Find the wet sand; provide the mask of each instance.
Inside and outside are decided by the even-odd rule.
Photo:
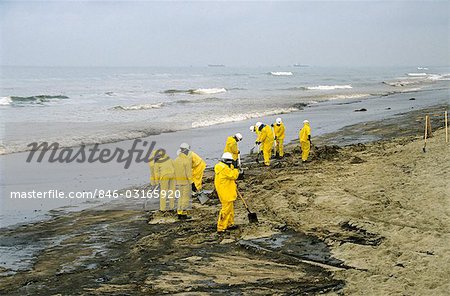
[[[248,224],[246,211],[240,202],[236,201],[236,223],[241,227],[220,237],[215,232],[215,224],[220,206],[213,194],[207,205],[193,204],[193,221],[179,222],[172,217],[142,211],[142,201],[116,201],[103,207],[64,215],[49,221],[4,230],[0,235],[2,248],[9,246],[21,251],[39,251],[35,258],[31,255],[28,269],[25,261],[13,262],[16,267],[22,263],[22,270],[14,271],[6,268],[6,258],[0,261],[0,295],[50,295],[54,294],[121,295],[296,295],[300,294],[355,295],[446,295],[450,288],[450,205],[449,200],[450,144],[446,144],[443,130],[436,131],[427,144],[427,153],[422,153],[423,141],[419,133],[420,124],[415,120],[424,111],[416,111],[381,122],[370,122],[347,127],[337,132],[313,139],[315,146],[311,154],[311,162],[302,165],[297,145],[290,145],[284,161],[274,161],[269,171],[246,158],[245,180],[239,181],[239,188],[260,220],[260,224]],[[205,189],[213,189],[212,173],[206,172]]]

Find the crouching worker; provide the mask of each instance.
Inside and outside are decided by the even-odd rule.
[[[192,189],[194,192],[198,192],[202,190],[202,180],[204,172],[206,168],[206,163],[199,155],[192,151],[190,151],[188,156],[191,158],[192,162]]]
[[[153,179],[156,185],[159,185],[160,211],[164,212],[168,210],[175,210],[175,171],[173,161],[166,153],[164,150],[160,149],[154,155],[153,171],[154,175]],[[166,199],[169,199],[169,207],[167,207]]]
[[[235,169],[233,165],[233,154],[226,152],[223,153],[221,161],[215,165],[214,169],[215,173],[215,177],[214,182],[217,193],[222,206],[219,215],[217,225],[217,233],[223,233],[226,229],[230,230],[238,228],[234,224],[234,202],[237,197],[237,190],[236,181],[239,175],[238,169]]]
[[[175,172],[176,178],[176,188],[178,196],[177,209],[178,219],[183,220],[192,219],[188,215],[187,211],[190,207],[191,197],[192,169],[192,162],[188,155],[190,151],[184,142],[180,147],[180,148],[177,152],[178,156],[174,161]]]

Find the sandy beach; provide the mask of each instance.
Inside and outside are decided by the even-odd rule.
[[[3,248],[11,247],[11,256],[0,260],[0,295],[163,295],[319,295],[447,295],[450,288],[450,211],[449,196],[450,149],[442,129],[434,131],[434,136],[428,140],[426,153],[422,152],[423,143],[416,119],[426,113],[448,109],[448,105],[409,112],[389,120],[360,123],[315,138],[310,162],[302,166],[297,145],[291,144],[283,161],[274,161],[269,171],[246,158],[245,179],[238,182],[239,189],[247,199],[252,210],[258,214],[260,224],[248,224],[246,211],[240,202],[236,201],[236,223],[241,227],[222,236],[215,234],[215,224],[220,204],[214,195],[204,206],[194,201],[191,222],[177,222],[174,217],[145,212],[142,207],[142,201],[122,200],[101,207],[63,215],[48,221],[6,229],[0,235]],[[213,189],[213,177],[209,170],[204,179],[206,189]],[[5,267],[12,265],[19,267],[16,271]],[[435,128],[443,123],[435,121]]]

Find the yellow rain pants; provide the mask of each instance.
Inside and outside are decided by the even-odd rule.
[[[280,157],[284,156],[283,145],[283,144],[285,137],[285,127],[283,123],[279,124],[281,125],[275,124],[274,125],[274,131],[276,139],[277,144],[276,148],[277,150],[276,151]]]
[[[235,182],[239,175],[239,171],[233,167],[230,167],[222,162],[220,162],[214,166],[215,176],[214,182],[217,193],[222,206],[219,215],[217,225],[217,231],[220,232],[225,231],[226,229],[234,224],[234,202],[237,197],[237,187]]]
[[[187,215],[187,211],[190,206],[191,194],[192,172],[192,161],[190,157],[184,153],[180,153],[177,158],[173,161],[175,170],[176,182],[176,189],[179,196],[177,203],[177,211],[178,215]]]
[[[172,159],[166,155],[154,163],[154,167],[155,181],[160,187],[159,193],[160,203],[160,210],[162,211],[171,210],[175,209],[175,200],[174,196],[175,190],[175,171]],[[169,206],[167,209],[166,202],[167,199],[169,199]]]
[[[310,144],[309,137],[311,134],[311,129],[309,123],[304,123],[304,125],[302,129],[300,130],[299,134],[299,138],[302,151],[302,161],[306,161],[308,158],[310,150]]]
[[[268,166],[270,165],[270,158],[271,158],[274,141],[274,135],[271,126],[267,125],[265,125],[262,130],[261,130],[257,140],[259,142],[261,142],[265,165]]]

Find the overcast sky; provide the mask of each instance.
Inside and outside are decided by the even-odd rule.
[[[9,2],[1,1],[0,6],[0,63],[4,65],[65,66],[176,66],[219,64],[242,66],[288,65],[296,63],[327,66],[450,65],[450,1],[344,2],[183,2],[62,2]]]

